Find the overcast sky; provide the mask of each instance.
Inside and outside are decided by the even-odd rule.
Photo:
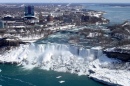
[[[47,3],[45,2],[50,3],[130,3],[130,0],[0,0],[0,3],[11,3],[9,2],[16,3]]]

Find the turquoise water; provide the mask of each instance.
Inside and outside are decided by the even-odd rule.
[[[37,68],[30,70],[26,70],[21,67],[20,67],[13,65],[2,65],[1,63],[0,67],[2,71],[0,73],[0,85],[5,86],[106,86],[104,85],[103,85],[90,79],[86,76],[79,76],[75,74],[66,73],[62,73],[51,71],[45,71]],[[59,81],[66,81],[63,83],[59,83]],[[60,78],[55,78],[58,76],[63,76]]]
[[[127,20],[130,20],[130,4],[84,4],[85,8],[88,9],[101,11],[105,11],[107,13],[103,16],[108,19],[109,19],[111,23],[109,24],[115,24],[122,23]]]

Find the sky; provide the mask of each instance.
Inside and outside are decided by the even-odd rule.
[[[0,3],[130,3],[130,0],[0,0]]]

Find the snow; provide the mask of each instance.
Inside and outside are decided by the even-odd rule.
[[[40,34],[42,35],[35,35],[31,36],[33,35],[28,36],[24,37],[26,36],[23,37],[19,35],[14,36],[17,38],[18,38],[24,42],[34,42],[38,40],[39,39],[43,38],[44,36],[44,34]],[[6,34],[2,37],[0,34],[0,38],[13,36],[14,35]],[[5,40],[13,41],[13,39],[7,39]]]
[[[37,67],[46,70],[52,70],[60,72],[65,72],[74,73],[80,75],[89,75],[89,77],[94,77],[92,78],[97,79],[102,82],[109,82],[108,84],[112,83],[114,84],[118,84],[126,86],[129,86],[130,84],[130,77],[129,79],[130,74],[129,69],[130,71],[130,63],[123,63],[119,60],[117,60],[113,58],[109,58],[104,54],[102,52],[101,47],[94,47],[90,49],[86,49],[82,47],[77,47],[72,45],[58,44],[50,44],[52,43],[44,44],[39,44],[32,43],[25,45],[21,45],[21,46],[15,49],[9,50],[11,51],[7,52],[0,56],[0,62],[16,62],[23,66],[23,68],[28,69],[32,69],[35,67]],[[59,76],[55,78],[61,78],[61,76]],[[59,83],[63,83],[63,81],[59,81]],[[90,72],[90,70],[95,72],[94,73]]]
[[[122,26],[123,27],[127,25],[130,25],[130,22],[129,21],[125,22]]]
[[[92,17],[97,17],[98,18],[102,17],[103,13],[104,14],[106,13],[102,11],[90,11],[89,10],[88,15]]]
[[[41,35],[31,36],[26,37],[16,36],[17,37],[23,41],[24,42],[34,42],[39,39],[44,37],[44,34]]]
[[[92,33],[90,32],[87,37],[93,37],[91,38],[98,36],[100,36],[102,34],[97,32]]]
[[[95,17],[99,18],[103,13],[98,12],[100,13],[96,12],[91,11],[93,12],[88,12],[88,15],[92,17]]]
[[[46,28],[47,29],[56,31],[57,30],[67,30],[72,28],[76,26],[74,25],[66,25],[62,26],[59,26]]]
[[[14,39],[8,39],[10,38],[6,39],[8,41],[17,41]]]

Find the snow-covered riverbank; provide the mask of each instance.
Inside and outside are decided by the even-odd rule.
[[[23,66],[23,67],[27,69],[31,69],[35,67],[39,67],[41,69],[48,70],[52,70],[60,72],[66,72],[75,73],[79,75],[89,75],[89,77],[93,77],[93,78],[102,82],[108,82],[108,84],[117,84],[127,86],[129,86],[130,82],[129,74],[130,76],[129,67],[130,63],[123,63],[120,61],[115,59],[109,58],[103,54],[101,49],[99,48],[84,49],[84,48],[72,46],[73,45],[54,44],[40,44],[30,43],[32,44],[22,45],[15,49],[9,51],[0,56],[0,61],[9,63],[16,62]]]

